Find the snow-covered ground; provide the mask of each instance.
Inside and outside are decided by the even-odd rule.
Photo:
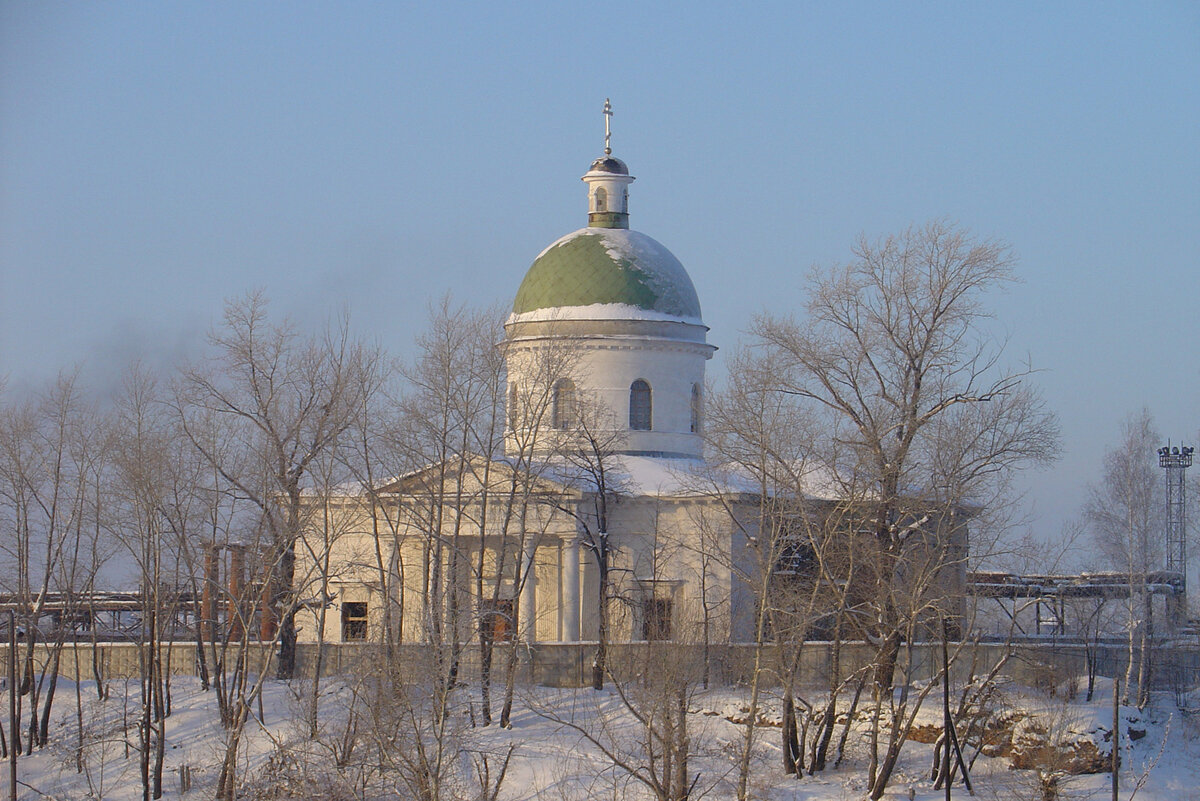
[[[604,746],[634,770],[645,763],[638,751],[639,726],[617,692],[536,688],[519,689],[511,729],[478,726],[478,698],[460,706],[447,727],[448,780],[465,800],[479,797],[478,774],[484,770],[494,779],[509,748],[513,753],[498,798],[510,801],[533,799],[616,799],[650,797],[642,785],[601,751]],[[243,797],[347,799],[360,797],[364,773],[413,753],[405,738],[406,710],[391,706],[389,716],[379,716],[377,700],[331,678],[321,691],[319,736],[313,741],[301,727],[307,683],[268,682],[248,726],[238,755]],[[141,799],[137,752],[138,684],[113,683],[109,700],[97,700],[94,684],[83,684],[85,760],[78,770],[75,686],[60,686],[50,746],[19,761],[20,799]],[[979,756],[971,772],[977,797],[985,799],[1040,799],[1036,772],[1011,768],[1016,753],[1046,743],[1093,743],[1106,754],[1111,721],[1111,682],[1100,680],[1094,702],[1066,701],[1018,687],[1007,686],[991,708],[1012,722],[1013,744],[1005,756]],[[1200,716],[1180,709],[1171,695],[1158,693],[1144,710],[1121,708],[1123,756],[1121,799],[1128,799],[1140,777],[1146,777],[1136,796],[1140,801],[1174,801],[1200,798]],[[168,724],[164,798],[212,798],[225,743],[213,692],[202,692],[195,678],[175,678]],[[780,770],[779,697],[767,694],[752,765],[751,791],[757,799],[809,801],[864,798],[867,758],[866,725],[852,729],[843,766],[796,780]],[[695,782],[691,798],[734,798],[738,753],[745,736],[746,690],[735,688],[694,693],[689,703],[690,775]],[[929,783],[932,744],[909,741],[886,797],[930,801],[945,797]],[[1062,798],[1110,798],[1108,773],[1063,777]],[[940,698],[931,693],[914,728],[916,740],[941,726]],[[354,737],[346,737],[347,708],[362,712]],[[180,771],[185,765],[191,773],[192,790],[180,793]],[[394,746],[391,757],[376,756],[380,742]],[[601,744],[589,742],[571,723],[590,731]],[[953,788],[955,799],[968,797],[960,783]],[[1191,694],[1187,705],[1200,707],[1200,693]],[[400,781],[392,797],[409,797]]]

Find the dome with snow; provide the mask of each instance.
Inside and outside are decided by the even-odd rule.
[[[548,319],[554,317],[677,321],[702,325],[699,299],[689,276],[679,260],[664,246],[649,236],[629,229],[628,187],[634,180],[625,164],[606,147],[605,155],[593,161],[582,179],[588,186],[588,226],[560,238],[539,254],[529,269],[517,293],[513,308],[514,320]]]
[[[593,161],[582,179],[588,186],[588,226],[559,238],[537,256],[521,283],[505,327],[504,353],[509,385],[505,446],[510,455],[530,446],[537,452],[552,452],[581,425],[580,409],[587,409],[589,423],[603,431],[607,448],[624,455],[663,459],[702,459],[702,436],[705,364],[717,348],[709,344],[696,289],[680,261],[657,240],[629,228],[628,187],[635,179],[606,146],[605,156]],[[551,399],[545,409],[528,399]],[[531,411],[539,424],[531,428]]]
[[[603,316],[645,317],[647,312],[657,319],[676,318],[699,323],[701,318],[700,302],[692,282],[682,264],[666,247],[645,234],[622,228],[588,227],[566,235],[549,246],[533,262],[517,292],[512,312],[518,315],[564,307],[599,307],[594,310]]]
[[[600,172],[605,172],[622,175],[629,175],[628,166],[622,160],[609,155],[605,155],[593,161],[589,171]]]

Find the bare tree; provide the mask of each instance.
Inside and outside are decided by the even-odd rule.
[[[620,719],[603,713],[604,695],[594,695],[584,699],[573,699],[570,705],[544,704],[535,709],[537,714],[577,733],[599,751],[611,763],[617,788],[633,781],[657,801],[684,801],[705,797],[721,781],[694,771],[690,760],[703,749],[697,732],[689,720],[689,710],[700,683],[703,669],[694,652],[685,646],[658,643],[631,651],[627,672],[620,676],[612,675],[611,688],[619,701]],[[614,789],[614,797],[627,797],[627,791]]]
[[[500,712],[500,726],[510,727],[520,642],[536,639],[537,622],[536,605],[528,604],[535,579],[538,552],[558,512],[574,513],[578,509],[564,502],[567,497],[578,498],[578,488],[564,485],[560,454],[565,447],[574,447],[579,404],[577,397],[560,406],[556,388],[573,374],[579,355],[570,343],[540,343],[535,349],[524,348],[508,333],[495,353],[499,389],[507,383],[507,399],[497,397],[497,407],[505,410],[503,460],[486,460],[480,463],[500,480],[492,482],[488,473],[480,476],[485,487],[491,487],[488,504],[490,524],[480,515],[480,531],[493,538],[492,575],[484,576],[485,558],[480,552],[479,571],[480,593],[485,581],[491,583],[491,598],[480,595],[479,628],[484,689],[493,674],[493,652],[500,639],[505,639],[503,675],[504,696]],[[520,362],[520,369],[509,373],[510,358]],[[491,719],[485,700],[484,721]]]
[[[1121,425],[1121,441],[1105,454],[1103,480],[1090,488],[1084,515],[1090,526],[1094,544],[1109,564],[1117,566],[1128,578],[1130,590],[1126,609],[1128,653],[1124,686],[1127,704],[1131,687],[1136,687],[1137,703],[1143,707],[1148,698],[1152,599],[1145,586],[1147,574],[1160,566],[1163,555],[1164,512],[1161,471],[1153,460],[1161,441],[1148,408],[1127,416]],[[1138,664],[1136,683],[1133,678],[1135,660]]]
[[[778,384],[768,352],[743,348],[733,356],[728,386],[714,397],[709,414],[709,457],[719,463],[718,472],[742,477],[728,488],[741,490],[731,495],[716,480],[717,498],[728,497],[727,513],[734,526],[735,547],[730,550],[729,568],[756,601],[750,632],[755,645],[745,737],[738,758],[738,796],[747,794],[765,673],[772,675],[782,688],[781,752],[784,772],[799,776],[806,768],[806,753],[810,772],[824,770],[837,719],[852,719],[860,694],[857,690],[848,716],[837,713],[840,695],[856,681],[861,691],[863,672],[841,673],[841,639],[861,629],[861,524],[865,495],[855,473],[844,476],[829,467],[836,462],[820,420],[796,396],[776,391]],[[832,639],[828,700],[821,705],[800,697],[804,644],[812,635]]]
[[[436,704],[438,678],[431,649],[399,650],[394,661],[362,660],[358,670],[346,676],[346,686],[330,695],[322,710],[322,734],[313,739],[303,730],[296,739],[280,738],[275,741],[275,753],[251,785],[242,788],[244,797],[272,801],[331,798],[401,798],[422,801],[496,800],[500,795],[517,744],[490,744],[477,736],[464,715],[439,716],[431,707]]]
[[[171,573],[172,551],[164,513],[169,470],[169,430],[157,398],[155,381],[137,366],[126,375],[110,443],[115,454],[112,480],[109,486],[111,511],[109,525],[137,570],[141,598],[139,648],[140,713],[137,727],[139,764],[144,799],[161,798],[166,741],[166,675],[164,671],[164,641],[170,642],[169,588],[163,584]]]
[[[891,696],[903,641],[915,633],[911,613],[952,613],[929,602],[950,574],[945,569],[966,559],[965,546],[955,553],[954,537],[965,538],[964,506],[987,504],[1013,469],[1050,460],[1057,437],[1057,423],[1028,382],[1029,369],[1008,370],[1002,363],[1003,345],[988,331],[985,295],[1011,281],[1013,257],[1003,243],[975,239],[949,224],[934,222],[876,242],[859,240],[852,263],[810,276],[806,318],[759,317],[753,329],[776,378],[773,391],[797,398],[834,445],[829,466],[840,482],[862,488],[864,544],[869,546],[865,568],[870,577],[868,638],[878,647],[872,683],[876,713]],[[904,739],[894,730],[882,758],[877,737],[872,739],[871,798],[879,798],[888,784]]]
[[[75,373],[65,373],[44,391],[0,412],[0,522],[11,535],[0,538],[0,552],[4,557],[0,580],[14,597],[18,624],[24,632],[19,684],[18,717],[24,715],[24,700],[28,699],[28,735],[24,742],[26,754],[47,744],[51,708],[56,696],[60,659],[73,609],[66,609],[52,632],[44,631],[48,593],[61,591],[70,599],[87,585],[92,574],[84,565],[103,562],[102,550],[90,533],[97,511],[94,503],[103,459],[100,417],[84,399]],[[39,672],[34,655],[46,634],[47,665]],[[20,745],[19,732],[9,732],[14,744]]]
[[[296,660],[296,592],[294,581],[297,540],[303,530],[306,507],[302,494],[312,461],[336,444],[361,406],[364,383],[358,379],[364,349],[351,338],[346,320],[319,336],[301,336],[288,322],[276,323],[269,320],[265,296],[257,293],[226,304],[223,324],[209,336],[215,352],[206,365],[186,372],[179,386],[177,401],[188,438],[239,495],[249,499],[261,513],[278,567],[274,575],[271,606],[279,623],[277,675],[281,678],[293,677]],[[215,418],[236,438],[242,454],[235,460],[212,447],[210,439],[196,428],[198,418]]]
[[[743,348],[731,360],[730,381],[725,390],[714,397],[709,408],[707,429],[711,456],[723,469],[745,477],[756,501],[752,509],[743,511],[730,502],[727,512],[744,558],[729,552],[729,567],[756,600],[751,631],[755,647],[746,730],[739,754],[737,794],[740,800],[748,795],[751,762],[767,664],[767,645],[773,637],[785,631],[795,635],[799,620],[783,621],[793,611],[780,595],[792,595],[779,586],[778,566],[810,550],[806,542],[804,493],[813,445],[810,439],[813,427],[791,397],[773,391],[774,381],[769,364]],[[785,713],[783,750],[786,769],[794,773],[795,752],[789,724],[795,717]],[[725,498],[721,478],[715,480],[717,498]]]
[[[395,654],[395,647],[402,637],[404,608],[404,565],[400,544],[401,522],[396,504],[382,497],[381,488],[398,476],[411,472],[417,465],[412,463],[412,448],[397,447],[397,430],[400,408],[391,389],[396,371],[381,349],[370,353],[359,377],[367,384],[361,393],[362,403],[355,412],[345,447],[339,449],[338,454],[344,466],[361,493],[366,506],[365,514],[370,530],[370,551],[367,568],[373,572],[382,599],[377,633],[389,661]]]
[[[305,533],[298,543],[304,554],[297,562],[296,583],[311,600],[315,617],[314,632],[315,655],[305,680],[306,688],[302,714],[308,739],[317,739],[319,729],[321,690],[325,669],[325,648],[330,624],[329,611],[336,603],[344,606],[349,601],[337,585],[360,580],[358,571],[369,563],[367,554],[357,553],[352,544],[347,545],[351,529],[357,522],[356,516],[348,511],[348,504],[344,488],[349,477],[344,464],[329,454],[315,459],[310,470],[311,486],[306,495],[306,502],[313,513],[306,516],[307,522]],[[347,634],[344,622],[340,636],[345,639]]]
[[[604,687],[614,594],[612,575],[613,561],[616,550],[610,527],[612,506],[620,501],[623,484],[618,455],[625,433],[611,420],[611,413],[600,404],[578,397],[573,422],[559,446],[559,456],[567,465],[566,476],[568,486],[579,493],[579,497],[565,496],[557,503],[559,509],[577,520],[581,547],[592,557],[597,569],[597,645],[592,664],[592,688],[598,691]]]
[[[403,406],[419,461],[429,465],[425,508],[416,510],[425,519],[420,523],[427,537],[423,583],[429,640],[437,646],[447,648],[445,678],[448,686],[456,682],[469,613],[468,574],[475,568],[468,554],[476,546],[483,552],[490,484],[490,468],[500,446],[501,405],[503,398],[503,365],[496,356],[496,341],[499,334],[498,315],[493,311],[478,312],[454,305],[448,297],[431,310],[429,330],[417,339],[419,353],[415,363],[402,371],[411,388]]]

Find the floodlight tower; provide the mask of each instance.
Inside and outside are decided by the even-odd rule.
[[[1187,563],[1186,556],[1186,492],[1185,471],[1192,465],[1194,448],[1167,445],[1158,450],[1160,465],[1166,472],[1166,549],[1167,553],[1166,570],[1178,573],[1182,579],[1182,592],[1168,598],[1168,618],[1178,625],[1186,622],[1187,601],[1186,596]]]

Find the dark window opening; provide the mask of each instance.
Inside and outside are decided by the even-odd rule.
[[[572,428],[576,422],[576,409],[575,384],[569,379],[561,379],[555,386],[552,415],[554,428],[561,430]]]
[[[364,602],[343,602],[341,607],[342,625],[342,637],[344,641],[357,640],[363,640],[367,639],[368,619],[368,604]]]
[[[650,385],[641,378],[633,382],[630,389],[629,422],[630,429],[649,431],[652,427],[652,394]]]
[[[671,623],[672,603],[670,599],[654,598],[646,598],[643,605],[642,638],[647,641],[666,641],[671,639]]]
[[[809,574],[815,567],[816,562],[815,551],[810,543],[788,538],[781,542],[775,564],[775,573],[780,574]]]

